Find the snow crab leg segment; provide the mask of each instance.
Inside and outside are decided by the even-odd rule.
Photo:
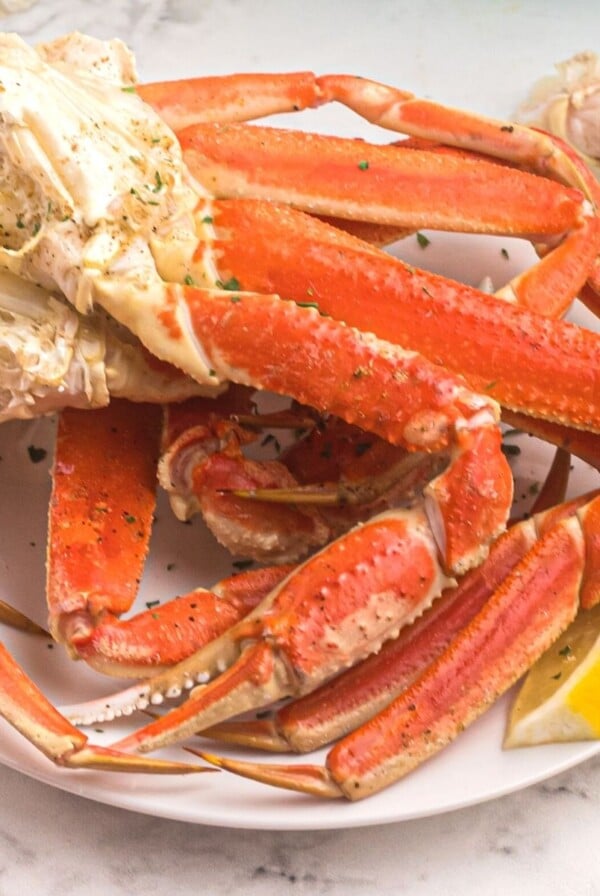
[[[572,515],[590,499],[588,494],[565,504],[545,515],[540,514],[514,526],[495,542],[486,561],[476,569],[466,574],[455,588],[446,589],[441,597],[423,615],[401,631],[396,639],[386,642],[380,651],[303,697],[288,704],[279,710],[272,719],[226,722],[202,732],[202,736],[256,748],[277,751],[309,752],[343,736],[366,722],[409,686],[471,620],[533,546],[543,525]]]
[[[163,440],[163,451],[159,465],[159,483],[170,493],[171,505],[178,518],[187,519],[199,510],[216,539],[233,553],[265,562],[291,562],[325,543],[330,538],[330,530],[319,512],[309,505],[280,504],[267,506],[263,500],[250,502],[237,495],[240,490],[273,489],[289,489],[297,486],[297,481],[281,460],[253,460],[243,456],[242,446],[256,440],[257,434],[236,423],[236,416],[248,414],[252,407],[249,401],[250,391],[233,385],[225,395],[216,400],[195,399],[184,404],[169,406]],[[234,398],[238,394],[247,399],[244,406]]]
[[[60,416],[57,435],[49,516],[47,588],[51,633],[75,654],[87,644],[96,623],[103,613],[120,614],[129,608],[135,597],[146,557],[155,505],[156,469],[160,432],[161,414],[160,407],[114,400],[109,406],[93,412],[67,408]]]
[[[456,377],[419,356],[324,317],[312,308],[303,308],[272,296],[208,292],[188,287],[174,287],[186,301],[194,333],[219,374],[247,384],[285,394],[316,409],[329,412],[395,443],[420,452],[450,451],[452,458],[450,465],[426,490],[429,514],[446,568],[459,573],[482,559],[491,540],[503,530],[512,496],[512,477],[500,449],[497,407],[493,401],[470,392]],[[465,476],[470,487],[463,491]]]
[[[575,516],[562,517],[562,510],[542,516],[538,540],[468,625],[452,640],[444,652],[399,696],[384,710],[338,743],[328,755],[326,767],[261,765],[216,757],[204,752],[199,754],[218,766],[265,783],[331,798],[343,796],[354,801],[369,796],[401,778],[448,744],[505,692],[562,633],[576,615],[586,575],[585,538],[580,520],[595,512],[600,499],[596,497]]]
[[[589,196],[589,180],[581,174],[581,166],[550,136],[522,125],[487,118],[416,97],[412,94],[371,80],[348,75],[325,75],[316,79],[321,96],[321,103],[340,102],[368,121],[389,130],[433,140],[456,147],[489,155],[508,161],[578,188]]]
[[[281,202],[314,214],[360,220],[412,230],[423,228],[529,236],[557,246],[529,271],[518,276],[499,292],[503,298],[555,318],[564,312],[584,284],[600,250],[600,223],[578,192],[534,175],[463,153],[445,153],[395,146],[376,146],[357,141],[265,128],[237,126],[199,125],[178,134],[188,168],[220,198],[250,198]]]
[[[297,409],[269,414],[254,414],[235,406],[234,395],[239,392],[250,395],[252,391],[234,385],[218,399],[198,399],[167,407],[162,453],[159,465],[159,481],[169,494],[177,518],[186,519],[199,510],[216,538],[232,553],[264,562],[295,562],[364,519],[411,499],[446,465],[445,457],[408,451],[333,416],[322,418],[309,410]],[[262,429],[282,428],[293,430],[298,439],[274,459],[253,460],[242,454],[242,446],[258,439],[280,445],[272,432],[262,436]]]
[[[4,646],[0,642],[0,715],[38,749],[57,765],[70,768],[98,769],[104,771],[141,772],[156,774],[184,774],[206,771],[203,767],[161,760],[147,760],[140,757],[124,754],[112,749],[89,744],[86,736],[63,717],[48,701],[13,659]]]
[[[251,627],[242,623],[235,635],[239,642],[247,644],[238,661],[212,683],[194,690],[186,702],[119,743],[117,749],[149,751],[246,710],[256,708],[290,694],[307,692],[345,666],[351,666],[375,650],[429,606],[449,582],[439,566],[436,547],[424,513],[417,509],[410,511],[389,511],[332,543],[298,569],[252,614]],[[195,658],[200,665],[202,652]]]
[[[380,338],[423,353],[426,357],[464,375],[472,387],[491,396],[512,409],[592,431],[600,431],[600,336],[563,321],[551,321],[458,283],[406,265],[384,253],[291,208],[250,200],[221,200],[213,203],[218,239],[216,244],[222,276],[235,276],[245,289],[276,293],[300,303],[314,302],[321,311],[362,330],[373,329]]]
[[[366,120],[385,129],[496,157],[516,164],[580,189],[589,196],[589,180],[582,173],[583,166],[558,141],[546,134],[521,125],[487,118],[417,98],[411,93],[365,78],[348,75],[317,76],[307,71],[284,74],[242,74],[139,85],[135,89],[143,100],[153,106],[175,132],[198,122],[242,122],[278,113],[300,111],[333,102],[340,102]]]
[[[580,458],[590,465],[600,470],[600,434],[596,432],[585,431],[538,419],[529,415],[503,409],[502,416],[503,422],[555,445]]]
[[[136,93],[155,109],[174,131],[200,121],[210,121],[229,122],[244,121],[279,113],[301,110],[314,106],[317,98],[315,76],[310,71],[284,74],[254,74],[246,73],[136,85]]]
[[[127,620],[121,620],[109,613],[103,614],[86,642],[78,647],[78,656],[103,674],[134,678],[147,677],[164,671],[185,659],[221,635],[256,607],[264,597],[292,571],[292,566],[283,564],[262,569],[250,570],[223,580],[210,590],[200,588],[176,598],[161,606],[154,606]]]
[[[280,202],[317,214],[397,226],[409,230],[425,228],[519,235],[560,235],[576,226],[582,215],[582,194],[523,171],[464,154],[443,154],[428,150],[370,144],[360,141],[265,127],[213,123],[197,125],[177,133],[187,166],[208,186],[216,198],[254,198]]]

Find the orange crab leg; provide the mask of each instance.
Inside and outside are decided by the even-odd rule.
[[[147,552],[155,503],[155,480],[161,412],[159,407],[114,400],[108,407],[91,412],[68,408],[60,415],[57,435],[49,522],[47,588],[51,632],[55,638],[74,650],[88,639],[99,614],[107,611],[118,615],[130,607],[135,597]]]
[[[243,388],[231,386],[220,399],[195,399],[167,408],[161,460],[159,464],[159,481],[169,494],[173,510],[179,519],[187,519],[199,510],[215,537],[232,553],[262,561],[279,562],[298,560],[365,518],[408,499],[427,484],[445,465],[445,457],[408,451],[333,417],[323,419],[300,410],[257,415],[238,411],[229,395]],[[278,453],[275,460],[253,461],[242,454],[242,446],[258,437],[258,429],[284,426],[303,435],[290,448]],[[271,433],[262,440],[278,443]]]
[[[365,331],[374,330],[378,336],[422,353],[427,357],[465,375],[472,387],[492,396],[508,407],[587,430],[600,431],[600,336],[563,321],[549,321],[472,288],[408,266],[393,257],[293,209],[252,200],[223,200],[215,202],[214,212],[218,235],[217,247],[222,276],[235,276],[243,288],[278,293],[299,303],[313,302],[321,311]]]
[[[231,387],[219,401],[197,399],[167,408],[162,457],[159,464],[159,481],[170,495],[173,510],[180,519],[187,519],[200,509],[208,526],[217,539],[233,553],[261,561],[290,562],[328,541],[330,531],[318,510],[306,505],[282,505],[268,507],[261,501],[249,502],[235,494],[234,490],[264,488],[292,488],[298,484],[284,463],[278,460],[258,461],[246,458],[242,452],[242,446],[256,438],[236,422],[236,417],[247,414],[250,407],[234,401],[235,394],[250,395],[250,389],[243,392],[241,387]]]
[[[285,567],[253,571],[223,581],[212,591],[200,589],[122,621],[117,617],[130,608],[142,573],[154,511],[156,463],[161,414],[158,407],[113,401],[107,408],[92,412],[69,409],[62,413],[58,426],[51,505],[47,588],[52,629],[58,639],[64,641],[72,653],[105,674],[127,677],[149,676],[180,661],[216,637],[249,612],[291,569]],[[208,399],[194,399],[182,406],[178,416],[172,409],[166,437],[175,438],[179,429],[195,418],[198,408],[211,407]],[[249,409],[249,395],[240,389],[220,401],[219,406],[242,412]]]
[[[558,235],[576,226],[581,216],[581,194],[548,180],[477,157],[394,146],[376,145],[354,140],[266,127],[211,123],[196,125],[177,133],[187,166],[219,198],[246,197],[281,202],[314,213],[415,229],[424,228],[520,235]]]
[[[86,736],[63,717],[48,701],[13,659],[4,646],[0,642],[0,715],[38,749],[59,766],[71,768],[98,769],[104,771],[141,772],[156,774],[184,774],[206,771],[203,767],[161,760],[145,760],[133,755],[128,755],[112,749],[89,744]]]
[[[276,129],[228,125],[204,124],[189,128],[178,134],[188,168],[220,198],[250,198],[278,201],[315,214],[359,219],[416,230],[423,228],[529,236],[537,233],[536,239],[569,233],[543,260],[499,291],[502,296],[530,309],[555,317],[564,313],[584,283],[600,249],[600,226],[591,212],[583,213],[581,194],[538,176],[463,153],[445,153],[394,146],[377,146],[355,141]]]
[[[270,719],[225,722],[202,732],[203,736],[251,747],[276,751],[308,752],[343,736],[369,719],[386,706],[412,682],[449,644],[452,639],[465,627],[533,546],[537,537],[536,529],[572,515],[591,498],[587,494],[555,508],[551,512],[515,525],[495,542],[486,561],[478,568],[467,573],[456,587],[448,589],[420,618],[402,630],[396,639],[386,642],[380,651],[303,697],[284,706]],[[551,487],[554,493],[566,481],[562,470],[555,471],[548,481],[559,480]]]
[[[396,633],[399,627],[421,613],[439,593],[448,580],[442,574],[424,516],[416,511],[395,511],[377,517],[326,547],[289,577],[271,597],[265,611],[259,607],[253,615],[252,629],[263,637],[244,650],[238,661],[213,682],[193,692],[185,703],[126,739],[118,748],[149,750],[242,711],[258,707],[298,690],[309,691],[344,665],[352,665],[379,646],[385,638]],[[251,629],[243,625],[235,636],[246,641]]]
[[[364,798],[399,779],[447,745],[505,692],[564,631],[576,614],[586,583],[588,564],[585,541],[588,533],[597,531],[599,498],[595,498],[574,517],[544,519],[538,541],[472,620],[426,670],[386,708],[341,741],[329,753],[326,767],[261,765],[216,757],[201,750],[197,753],[218,766],[265,783],[331,798],[344,796],[352,800]],[[600,601],[597,580],[587,601]]]
[[[77,644],[77,656],[104,674],[126,677],[148,677],[173,666],[222,634],[256,607],[260,601],[292,571],[292,566],[283,564],[262,569],[250,570],[224,579],[210,590],[200,588],[160,606],[154,606],[129,619],[121,620],[109,613],[102,614],[88,639]]]
[[[504,409],[502,415],[503,421],[514,427],[564,449],[566,451],[580,458],[595,468],[600,470],[600,434],[545,421],[528,415]]]
[[[175,131],[198,121],[244,121],[274,114],[309,108],[316,103],[315,78],[311,71],[285,74],[239,74],[136,85],[136,90],[143,100],[153,106]]]
[[[296,111],[334,101],[344,104],[367,120],[390,130],[412,135],[415,147],[439,142],[463,151],[459,154],[442,152],[441,164],[462,162],[465,151],[507,162],[580,189],[595,207],[599,204],[600,192],[589,170],[573,150],[558,138],[523,126],[486,118],[417,98],[411,94],[367,79],[344,75],[316,76],[304,72],[283,76],[236,76],[139,87],[140,94],[157,109],[176,131],[203,123],[245,121],[278,111]],[[534,309],[551,307],[553,316],[560,314],[576,294],[573,277],[581,278],[598,254],[597,226],[589,218],[577,227],[560,253],[543,260],[533,271],[519,277],[500,292],[511,301],[518,301]],[[252,171],[252,185],[248,184],[248,174],[240,174],[239,162],[244,152],[235,148],[235,142],[253,138],[241,136],[241,129],[233,128],[231,140],[221,131],[218,143],[234,144],[233,153],[227,160],[232,166],[232,175],[227,174],[227,195],[240,196],[266,195],[270,200],[278,197],[263,192],[265,175],[254,157],[248,166],[247,153],[241,167]],[[357,175],[353,164],[344,166],[342,179],[339,170],[317,192],[317,205],[332,189],[332,183]],[[311,137],[291,136],[296,151],[284,155],[287,165],[296,168],[303,153],[298,150]],[[298,178],[290,178],[284,201],[293,203]],[[352,196],[369,195],[369,179],[365,176]],[[363,217],[347,203],[341,218]],[[356,142],[346,141],[350,160],[355,161]],[[305,177],[319,181],[321,171],[312,167]],[[211,181],[219,182],[212,159],[208,167]],[[600,277],[592,272],[591,279],[596,292],[600,292]],[[363,157],[358,164],[364,174],[369,168],[369,160]],[[463,199],[465,191],[456,190],[449,208],[455,210],[457,192]],[[378,206],[385,202],[385,192],[379,183]],[[527,203],[520,203],[517,219],[524,213]],[[272,158],[268,168],[282,169]],[[324,142],[322,150],[327,161],[330,154]],[[219,91],[223,91],[223,107],[219,103]],[[223,157],[223,148],[219,144],[215,150]],[[342,146],[344,142],[333,141],[330,146]],[[371,180],[378,183],[381,170]],[[438,208],[437,196],[430,207]],[[313,137],[320,144],[325,138]]]
[[[117,617],[131,607],[142,572],[154,513],[156,464],[161,415],[159,407],[114,401],[107,408],[92,412],[69,409],[62,413],[58,426],[50,516],[47,588],[52,632],[72,653],[103,673],[123,677],[147,676],[177,663],[223,632],[256,605],[289,570],[247,571],[243,576],[221,582],[214,592],[200,589],[123,621]],[[237,401],[235,408],[246,408],[248,404]],[[183,413],[192,412],[187,404]]]
[[[299,111],[333,102],[340,102],[366,120],[385,129],[499,158],[581,189],[589,196],[592,192],[584,164],[559,141],[548,135],[521,125],[487,118],[416,97],[411,93],[365,78],[348,75],[315,76],[311,71],[282,74],[241,74],[140,85],[135,88],[142,99],[152,105],[175,132],[198,122],[242,122],[278,113]]]

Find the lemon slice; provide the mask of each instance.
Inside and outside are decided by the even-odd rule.
[[[512,708],[504,745],[507,748],[554,742],[587,740],[600,738],[600,604],[593,609],[579,612],[575,620],[559,639],[530,669]]]

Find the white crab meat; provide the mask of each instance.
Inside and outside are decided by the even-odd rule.
[[[56,411],[66,406],[91,408],[108,404],[109,396],[155,402],[178,401],[203,391],[193,380],[168,369],[150,365],[139,341],[100,310],[85,316],[79,313],[60,297],[6,272],[0,272],[0,422],[17,418],[29,418]]]
[[[134,93],[135,68],[130,53],[120,41],[102,42],[76,33],[33,50],[14,34],[0,34],[0,268],[63,295],[85,315],[97,304],[137,335],[153,354],[186,370],[197,381],[214,387],[219,381],[192,332],[184,306],[171,309],[178,328],[177,339],[172,335],[173,327],[160,322],[165,303],[165,282],[183,283],[190,278],[200,286],[215,287],[217,280],[210,249],[213,236],[208,195],[187,173],[176,138],[162,120]],[[194,257],[201,238],[207,246],[203,258]]]

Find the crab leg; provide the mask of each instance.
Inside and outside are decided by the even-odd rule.
[[[210,589],[199,588],[159,606],[152,607],[125,621],[107,612],[102,614],[87,640],[77,645],[77,656],[104,674],[132,678],[146,677],[159,673],[180,662],[221,635],[256,607],[265,596],[293,569],[292,565],[283,565],[251,570],[226,578]]]
[[[446,460],[435,455],[410,452],[331,416],[324,420],[302,410],[257,416],[241,409],[237,394],[246,399],[250,392],[234,385],[218,401],[198,399],[167,407],[158,480],[170,495],[172,508],[179,519],[187,519],[199,510],[218,541],[231,552],[263,562],[288,562],[300,559],[359,522],[391,506],[406,502],[444,467]],[[255,440],[262,426],[309,430],[273,460],[251,460],[242,453],[242,446]],[[279,445],[271,433],[262,440]]]
[[[490,233],[520,235],[558,235],[575,227],[581,217],[581,194],[540,177],[478,157],[453,154],[441,155],[433,150],[371,144],[354,140],[265,127],[213,123],[196,125],[177,133],[188,168],[210,186],[215,198],[253,198],[279,202],[318,214],[367,221],[413,230],[426,227],[443,230],[483,231]]]
[[[199,122],[242,122],[282,112],[295,112],[333,102],[340,102],[369,122],[389,130],[496,157],[589,192],[589,184],[573,154],[568,153],[550,135],[516,124],[487,118],[418,98],[411,93],[369,79],[346,75],[317,76],[307,71],[284,74],[242,74],[139,85],[135,88],[143,100],[153,106],[175,132]]]
[[[286,569],[248,571],[242,576],[223,581],[214,591],[199,589],[121,622],[118,617],[129,608],[135,596],[145,560],[155,503],[155,479],[161,412],[158,407],[113,401],[108,407],[94,413],[70,409],[63,412],[58,427],[50,517],[47,588],[51,628],[56,638],[67,646],[71,653],[105,674],[127,677],[147,676],[182,660],[222,633],[257,604],[285,575]]]
[[[291,562],[325,543],[330,538],[330,530],[319,511],[309,505],[283,504],[267,508],[264,502],[250,502],[234,494],[234,490],[264,488],[291,489],[298,483],[285,464],[278,460],[253,460],[243,456],[242,446],[256,439],[256,435],[236,422],[239,413],[248,413],[235,396],[249,396],[251,391],[231,386],[227,393],[216,403],[210,400],[196,400],[167,408],[161,459],[159,465],[159,481],[169,494],[172,508],[179,519],[187,519],[199,510],[216,539],[233,553],[264,562]]]
[[[78,648],[87,642],[101,613],[121,614],[131,606],[136,594],[147,552],[155,503],[155,481],[161,413],[157,406],[114,401],[108,407],[91,412],[67,408],[61,415],[57,434],[48,535],[47,593],[50,630],[55,638],[77,653]]]
[[[503,409],[502,420],[511,426],[551,443],[578,457],[595,468],[600,470],[600,434],[570,427],[538,419],[529,415]]]
[[[582,208],[581,194],[540,177],[476,157],[393,146],[377,146],[356,141],[274,129],[214,124],[191,127],[178,135],[188,167],[220,198],[251,198],[282,202],[313,214],[362,219],[412,230],[423,228],[504,234],[557,241],[557,235],[568,234],[544,259],[501,291],[502,296],[532,310],[556,317],[563,313],[583,286],[600,248],[600,229],[593,213]]]
[[[598,530],[600,499],[596,497],[573,517],[543,519],[537,542],[469,624],[454,638],[444,652],[384,710],[342,740],[329,753],[326,767],[264,765],[220,758],[202,752],[203,757],[228,770],[273,785],[332,798],[344,796],[352,801],[371,795],[399,779],[447,745],[505,692],[564,631],[576,614],[579,606],[590,607],[600,600],[598,576],[590,562],[598,561]]]
[[[495,404],[466,390],[460,381],[416,355],[361,334],[307,309],[271,297],[209,293],[198,289],[170,287],[185,297],[195,335],[216,368],[224,369],[246,382],[289,394],[301,403],[329,410],[406,447],[450,452],[450,466],[425,488],[428,523],[420,509],[385,514],[342,539],[310,561],[275,593],[282,615],[302,591],[298,581],[307,578],[310,596],[335,585],[337,607],[332,608],[332,619],[348,617],[348,629],[359,613],[367,613],[367,638],[358,633],[358,643],[332,650],[332,663],[319,663],[311,650],[306,658],[307,668],[299,677],[312,685],[334,672],[337,666],[352,663],[373,650],[416,611],[432,601],[444,584],[437,553],[445,569],[456,574],[481,561],[491,540],[501,532],[512,498],[512,476],[501,451]],[[271,609],[259,625],[262,611],[257,607],[250,628],[243,626],[221,644],[208,645],[208,657],[203,651],[162,677],[130,691],[134,707],[214,673],[210,665],[225,661],[219,647],[233,660],[237,646],[277,616]],[[335,579],[338,571],[342,581],[356,579],[356,608],[344,601]],[[376,613],[371,631],[369,607],[389,591],[392,609]],[[352,575],[341,572],[350,558],[354,571]],[[379,552],[373,549],[374,538],[381,538]],[[318,376],[306,376],[314,366]],[[252,324],[251,330],[245,323],[247,313]],[[407,582],[401,579],[406,565]],[[284,689],[297,683],[283,682]],[[312,346],[319,344],[318,358]],[[304,612],[312,613],[310,601]]]
[[[360,329],[373,329],[378,336],[414,350],[466,376],[472,387],[492,396],[509,408],[591,431],[600,430],[600,336],[564,321],[552,321],[458,283],[406,265],[384,253],[293,209],[252,200],[222,200],[214,203],[221,276],[234,276],[245,289],[274,292],[301,303],[313,302],[321,311]]]
[[[112,749],[89,744],[86,736],[63,717],[48,701],[13,659],[4,646],[0,642],[0,715],[38,749],[57,765],[70,768],[98,769],[104,771],[141,772],[156,774],[184,774],[206,771],[204,768],[183,763],[160,760],[147,760],[137,756],[125,754]]]
[[[202,736],[251,747],[276,751],[308,752],[343,736],[366,721],[386,706],[400,693],[447,647],[451,640],[474,616],[533,545],[541,526],[573,514],[590,499],[590,495],[582,496],[558,507],[553,507],[562,497],[568,481],[569,467],[565,467],[563,453],[559,450],[544,487],[536,500],[536,507],[540,508],[535,517],[515,525],[495,542],[486,561],[476,569],[469,571],[455,588],[449,588],[423,615],[401,631],[396,639],[386,642],[380,651],[303,697],[284,706],[270,719],[226,722],[203,731]],[[542,508],[551,506],[552,510],[542,514]]]
[[[489,119],[416,98],[412,94],[362,78],[335,75],[316,78],[307,72],[278,79],[277,75],[266,90],[268,76],[245,76],[141,86],[137,90],[180,134],[191,169],[221,196],[247,196],[281,200],[312,212],[386,223],[386,215],[398,216],[392,206],[409,196],[409,218],[392,223],[412,229],[426,225],[439,208],[441,227],[460,228],[456,197],[467,202],[477,193],[477,165],[486,165],[482,155],[507,161],[580,189],[595,207],[600,194],[591,174],[573,151],[558,139],[522,126]],[[427,173],[420,205],[418,163],[421,150],[371,146],[361,143],[279,131],[264,140],[264,130],[230,125],[279,111],[295,111],[333,101],[341,102],[368,120],[385,128],[477,153],[477,159],[467,158],[464,153],[438,153],[430,148],[425,151]],[[562,245],[540,263],[500,291],[505,298],[556,316],[563,312],[582,285],[599,252],[598,226],[587,210]],[[518,195],[523,172],[502,168],[483,180],[497,188],[493,202],[480,206],[478,228],[482,227],[481,214],[487,221],[484,232],[494,232],[494,215],[506,196],[500,184],[516,180],[506,191]],[[526,196],[509,217],[508,233],[521,221],[521,233],[534,233],[537,228],[525,223],[531,195]],[[444,186],[434,190],[435,202],[431,201],[432,180],[439,171]],[[461,179],[472,166],[468,190],[461,189]],[[345,184],[340,197],[331,192],[336,182]],[[397,187],[410,177],[410,188],[403,193]],[[223,111],[217,114],[220,89],[224,97]],[[297,172],[282,184],[280,173]],[[461,226],[473,229],[468,212]],[[444,189],[450,188],[449,200],[444,200]],[[225,130],[213,122],[227,123]],[[399,165],[401,155],[408,169]]]

